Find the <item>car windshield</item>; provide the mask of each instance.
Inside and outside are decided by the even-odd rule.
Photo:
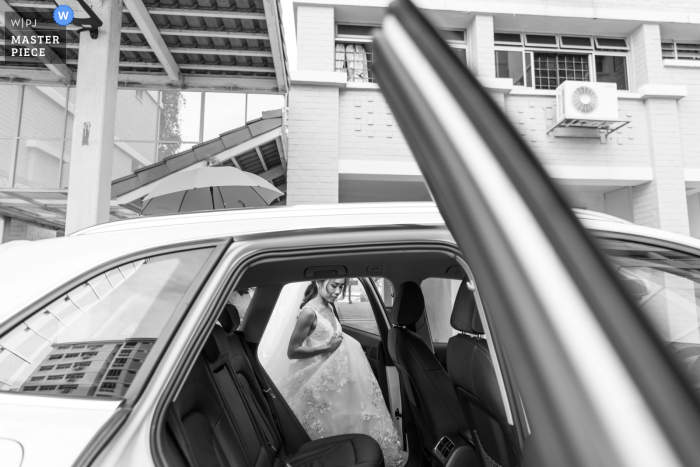
[[[599,244],[620,275],[626,288],[650,321],[667,347],[669,352],[681,362],[684,371],[696,389],[700,389],[700,319],[700,256],[684,252],[633,241],[619,240],[601,240]]]
[[[211,253],[211,247],[157,256],[123,264],[93,278],[73,289],[16,326],[0,338],[0,390],[30,394],[116,397],[123,396],[131,385],[177,307]]]

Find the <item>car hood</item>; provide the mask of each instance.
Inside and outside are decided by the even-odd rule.
[[[4,467],[10,458],[1,456],[6,451],[16,459],[19,445],[21,463],[21,467],[71,466],[85,447],[121,404],[121,400],[94,400],[32,396],[17,394],[0,393],[0,411],[2,418],[0,425],[0,462]],[[7,467],[19,467],[19,463],[15,465],[11,464]]]

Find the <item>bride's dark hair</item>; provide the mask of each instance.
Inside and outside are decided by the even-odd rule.
[[[312,299],[317,296],[319,291],[317,281],[312,281],[306,289],[304,296],[301,303],[300,308],[302,308]],[[343,291],[340,297],[344,298],[346,289],[349,279],[343,279],[344,283]]]

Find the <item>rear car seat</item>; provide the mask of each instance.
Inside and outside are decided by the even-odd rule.
[[[242,335],[236,332],[241,320],[235,307],[228,305],[220,318],[221,326],[217,325],[207,341],[202,355],[198,358],[180,394],[168,411],[168,430],[189,467],[230,466],[244,466],[339,467],[343,466],[378,467],[384,465],[381,449],[373,438],[360,434],[348,434],[305,442],[291,454],[275,419],[275,409],[269,405],[263,389],[255,374],[262,374],[259,367],[255,371],[253,365],[258,365],[257,359],[253,358]]]

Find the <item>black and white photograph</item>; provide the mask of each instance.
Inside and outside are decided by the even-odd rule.
[[[15,0],[0,2],[0,467],[700,467],[700,0]]]

